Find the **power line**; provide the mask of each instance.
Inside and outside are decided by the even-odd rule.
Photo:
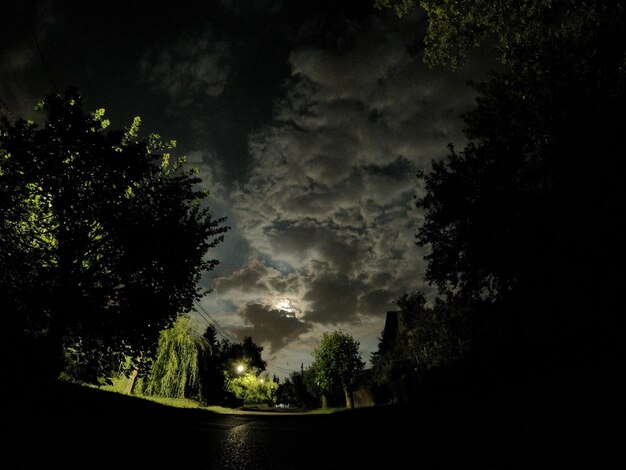
[[[217,325],[201,312],[197,310],[196,311],[196,312],[208,325],[213,326],[215,330],[223,339],[228,340],[229,340],[224,333],[220,329],[219,330]]]
[[[197,307],[200,308],[201,312],[198,312],[205,321],[210,324],[214,326],[217,332],[225,339],[235,342],[237,342],[235,338],[226,331],[202,306],[198,301],[194,301]],[[202,315],[202,311],[206,316]]]
[[[237,341],[234,337],[227,332],[202,306],[199,302],[195,301],[196,306],[202,311],[197,311],[201,318],[208,324],[214,326],[217,333],[225,339],[236,343]],[[293,372],[293,370],[281,367],[274,364],[270,362],[266,361],[267,367],[268,367],[280,372]]]
[[[213,327],[216,333],[220,335],[224,340],[231,341],[220,329],[218,329],[216,325],[205,316],[202,312],[196,311],[198,314],[208,325]]]
[[[48,66],[46,62],[42,51],[40,47],[34,27],[25,1],[22,1],[22,5],[24,10],[27,22],[36,48],[40,57],[43,67],[55,93],[58,93],[58,89],[54,80],[53,79]]]
[[[271,368],[280,372],[288,372],[290,373],[295,371],[293,369],[289,369],[274,365],[274,364],[267,362],[267,367]]]

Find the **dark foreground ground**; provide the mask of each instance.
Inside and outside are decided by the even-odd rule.
[[[387,406],[326,415],[295,416],[283,413],[245,416],[237,415],[218,415],[200,410],[175,409],[137,399],[84,388],[62,385],[51,390],[27,393],[23,400],[4,401],[2,469],[73,468],[89,469],[110,468],[232,469],[425,468],[620,468],[621,454],[626,446],[623,440],[623,423],[595,411],[593,407],[559,407],[513,403],[447,406]]]

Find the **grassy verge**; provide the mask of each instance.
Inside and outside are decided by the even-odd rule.
[[[164,405],[177,408],[194,409],[201,409],[220,414],[240,414],[244,412],[241,410],[214,405],[205,406],[194,400],[186,398],[175,398],[151,396],[138,393],[132,393],[133,397],[158,403]],[[112,393],[124,394],[125,389],[127,382],[127,378],[111,378],[111,384],[98,386],[94,385],[86,385],[89,387]]]
[[[289,413],[289,410],[278,409],[274,410],[266,405],[247,405],[242,409],[229,408],[216,405],[205,406],[194,400],[186,398],[174,398],[151,396],[133,392],[132,396],[138,398],[168,406],[177,408],[194,409],[201,409],[220,414],[243,414],[247,411],[256,411],[279,412]],[[87,386],[114,393],[123,394],[128,380],[129,379],[123,378],[111,378],[111,384],[98,386],[92,385]],[[345,408],[329,408],[325,409],[319,408],[310,410],[302,410],[298,409],[297,412],[317,415],[324,414],[331,414],[345,410]]]

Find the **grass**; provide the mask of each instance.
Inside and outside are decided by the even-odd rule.
[[[178,408],[207,408],[198,403],[197,401],[185,398],[174,398],[150,396],[134,392],[131,396],[159,403],[165,405]],[[111,384],[102,385],[98,386],[94,385],[87,385],[87,386],[109,392],[115,393],[124,394],[125,389],[128,379],[122,377],[120,378],[111,378]]]
[[[152,396],[134,392],[131,396],[141,399],[158,403],[164,405],[176,408],[193,409],[200,409],[220,414],[241,414],[244,412],[237,409],[214,405],[205,406],[194,400],[186,398],[175,398]],[[111,384],[102,385],[98,386],[94,385],[86,385],[86,386],[108,392],[125,395],[125,389],[128,379],[123,377],[119,378],[111,378]]]
[[[332,408],[331,407],[324,409],[325,408],[321,408],[313,409],[308,411],[308,414],[331,414],[344,411],[348,410],[345,408]]]
[[[215,405],[210,405],[206,406],[194,400],[186,398],[175,398],[151,396],[134,392],[132,396],[138,398],[176,408],[191,409],[199,409],[220,414],[244,414],[248,411],[265,411],[272,412],[274,411],[265,404],[257,405],[247,405],[242,409],[231,408]],[[97,386],[95,385],[86,385],[89,387],[109,392],[125,395],[124,391],[127,383],[127,379],[123,377],[119,378],[111,378],[111,384]],[[299,410],[297,411],[315,415],[330,414],[345,411],[345,408],[319,408],[310,410]],[[287,410],[283,412],[289,413]]]

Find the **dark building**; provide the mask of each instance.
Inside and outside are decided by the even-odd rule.
[[[404,319],[404,314],[400,311],[387,311],[385,324],[379,351],[383,353],[399,350],[405,347],[403,339],[408,333],[406,322]],[[416,372],[405,372],[391,380],[390,387],[391,401],[397,403],[414,401],[417,393],[418,378]]]

